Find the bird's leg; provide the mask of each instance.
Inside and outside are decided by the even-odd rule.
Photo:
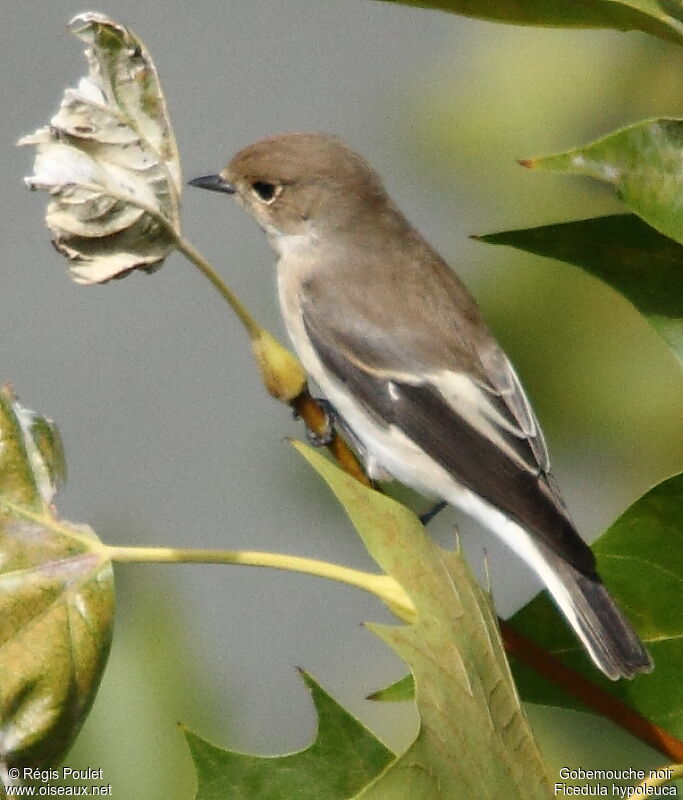
[[[427,511],[420,515],[419,516],[420,522],[425,526],[438,514],[447,506],[447,501],[440,501]]]
[[[325,398],[314,398],[316,403],[318,404],[325,414],[325,428],[322,434],[318,434],[306,426],[306,434],[308,442],[314,447],[323,447],[329,445],[332,441],[335,435],[335,424],[337,420],[337,415],[332,405]],[[294,410],[293,415],[296,420],[300,415]]]

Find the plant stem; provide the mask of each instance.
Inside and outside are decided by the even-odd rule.
[[[683,762],[683,742],[654,723],[642,716],[618,699],[562,662],[550,653],[516,630],[507,622],[499,619],[499,625],[507,653],[528,666],[547,680],[565,691],[571,696],[577,699],[592,711],[608,719],[677,763]]]
[[[416,617],[415,609],[409,597],[394,579],[386,575],[369,573],[318,560],[267,552],[155,547],[124,547],[106,546],[106,553],[112,561],[134,563],[187,563],[228,564],[271,568],[313,575],[347,584],[371,593],[383,601],[394,613],[406,622],[413,622]]]
[[[317,401],[310,394],[306,388],[302,393],[295,398],[290,404],[298,416],[303,419],[308,429],[319,436],[325,433],[327,425],[327,419],[326,414]],[[361,483],[369,487],[374,488],[372,483],[365,472],[359,461],[342,437],[335,432],[327,447],[329,451],[345,472],[349,474]]]
[[[243,324],[251,338],[258,336],[263,329],[213,267],[191,243],[178,233],[174,232],[174,236],[178,250],[188,258],[213,285],[230,306]]]

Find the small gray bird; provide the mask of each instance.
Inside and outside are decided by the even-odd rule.
[[[429,496],[436,496],[461,509],[491,529],[538,574],[596,665],[612,680],[653,669],[649,654],[600,581],[592,552],[577,533],[553,479],[543,435],[515,371],[485,323],[478,307],[456,275],[410,224],[388,196],[376,172],[337,138],[321,134],[293,133],[264,139],[240,151],[220,174],[190,180],[191,185],[234,195],[264,230],[277,255],[279,299],[288,332],[305,369],[321,389],[364,458],[369,475],[382,480],[392,477]]]

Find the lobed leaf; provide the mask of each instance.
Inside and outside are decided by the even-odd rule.
[[[626,612],[651,653],[656,667],[651,674],[641,675],[630,681],[612,682],[597,674],[567,628],[557,624],[557,614],[546,594],[542,592],[510,620],[515,628],[529,635],[537,643],[626,703],[640,714],[679,738],[683,738],[683,694],[675,688],[683,684],[683,617],[680,611],[683,592],[683,473],[658,484],[627,509],[593,545],[600,572],[611,592]],[[532,702],[583,709],[577,702],[521,665],[514,664],[513,669],[523,698]]]
[[[567,2],[560,0],[387,0],[411,6],[434,9],[495,21],[526,25],[590,28],[611,28],[624,31],[639,30],[678,44],[683,43],[683,13],[680,3],[661,0],[574,0]]]
[[[617,131],[588,145],[547,157],[525,160],[521,163],[529,168],[585,175],[614,185],[620,198],[634,212],[659,232],[679,242],[683,242],[683,120],[661,118],[643,121]]]
[[[70,24],[71,31],[88,44],[89,75],[81,79],[77,88],[66,90],[59,110],[49,125],[20,140],[19,144],[37,147],[33,176],[26,179],[27,186],[47,190],[51,196],[45,217],[56,247],[69,259],[69,271],[75,282],[83,284],[101,283],[139,269],[149,272],[156,270],[175,246],[173,232],[179,229],[179,198],[181,183],[179,156],[156,69],[143,43],[130,31],[102,14],[90,12],[75,17]]]
[[[58,432],[52,423],[21,407],[8,386],[0,389],[0,775],[6,776],[10,767],[39,766],[55,763],[67,752],[87,714],[99,683],[109,650],[113,611],[113,582],[111,565],[94,533],[85,526],[73,526],[58,520],[50,503],[64,473]]]
[[[574,264],[603,281],[620,293],[641,313],[666,342],[677,357],[683,362],[683,245],[661,234],[631,213],[555,224],[526,229],[505,231],[474,237],[478,240],[497,245],[508,245],[524,251]]]
[[[419,615],[415,624],[394,627],[373,625],[369,628],[397,651],[409,666],[415,681],[417,706],[420,717],[420,732],[410,748],[357,796],[366,800],[385,798],[413,800],[450,797],[505,798],[530,800],[551,797],[545,770],[518,698],[499,636],[496,619],[488,596],[481,590],[460,553],[445,551],[430,540],[416,516],[401,504],[360,484],[316,452],[297,444],[298,448],[325,480],[344,507],[374,559],[409,595]]]
[[[363,727],[308,680],[321,721],[315,744],[298,754],[268,759],[222,751],[186,732],[199,778],[198,800],[257,797],[267,800],[284,800],[289,797],[376,800],[440,800],[446,797],[505,798],[531,800],[551,797],[549,782],[522,709],[502,647],[490,600],[477,584],[460,553],[445,552],[430,540],[416,516],[401,504],[365,486],[309,448],[294,444],[326,481],[344,507],[376,562],[409,594],[417,613],[417,622],[404,626],[369,626],[408,662],[415,682],[417,705],[421,720],[418,737],[398,759],[379,745]],[[358,769],[358,756],[373,752],[372,761]]]
[[[397,702],[414,699],[415,693],[414,679],[411,673],[386,687],[374,692],[367,697],[368,700],[384,702]]]
[[[221,749],[206,742],[188,730],[184,732],[197,773],[198,781],[197,800],[226,800],[242,798],[258,798],[272,800],[297,797],[301,800],[344,800],[351,797],[395,758],[394,754],[321,688],[312,677],[302,671],[302,676],[311,693],[318,717],[318,731],[312,744],[302,751],[279,757],[260,757]]]

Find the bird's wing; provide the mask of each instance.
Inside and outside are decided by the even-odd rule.
[[[452,324],[444,324],[444,308],[435,309],[415,325],[415,305],[409,299],[406,308],[378,309],[372,300],[372,288],[351,298],[337,285],[334,296],[322,297],[330,291],[325,281],[311,280],[302,287],[301,308],[308,337],[323,365],[381,425],[397,427],[458,481],[507,515],[584,573],[594,573],[594,557],[573,526],[549,470],[548,456],[541,430],[512,366],[483,323],[472,300],[466,295],[469,318],[462,317],[462,311],[454,306]],[[480,335],[470,336],[473,319]]]

